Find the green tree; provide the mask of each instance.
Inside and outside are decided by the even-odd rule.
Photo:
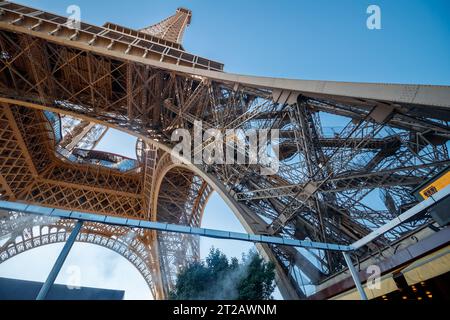
[[[175,300],[198,300],[202,299],[247,300],[266,300],[270,299],[275,287],[274,282],[274,264],[270,262],[266,263],[256,252],[252,251],[244,255],[241,264],[235,257],[230,260],[219,250],[212,248],[207,258],[203,261],[194,261],[181,270],[178,276],[174,290],[170,294],[169,298]]]
[[[244,263],[247,262],[248,268],[245,276],[238,285],[239,300],[269,300],[275,288],[274,280],[275,274],[274,270],[275,266],[272,262],[266,263],[258,254],[251,254],[244,259]]]

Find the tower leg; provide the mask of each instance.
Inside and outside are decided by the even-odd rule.
[[[77,237],[83,225],[83,221],[77,221],[77,222],[69,237],[57,259],[48,277],[42,287],[36,299],[37,300],[45,300],[50,289],[57,277]]]

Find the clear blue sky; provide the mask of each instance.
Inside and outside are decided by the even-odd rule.
[[[192,24],[184,36],[184,47],[189,52],[224,63],[226,72],[305,79],[369,82],[416,83],[450,85],[450,1],[446,0],[342,0],[338,1],[316,0],[228,0],[224,1],[188,0],[108,1],[104,0],[21,0],[16,2],[64,15],[67,7],[73,4],[80,6],[83,21],[101,25],[107,21],[134,28],[140,28],[153,24],[174,13],[177,7],[183,6],[193,10]],[[77,244],[66,265],[77,264],[83,269],[82,285],[125,289],[127,298],[148,298],[148,291],[133,267],[120,257],[105,250]],[[58,252],[58,246],[51,246],[24,254],[0,265],[0,276],[6,276],[43,281]],[[206,209],[203,226],[234,231],[244,231],[219,197],[215,195],[211,199]],[[134,157],[134,139],[112,130],[97,148]],[[229,256],[239,256],[253,245],[216,240],[202,239],[201,252],[203,258],[212,244],[220,248]],[[380,6],[382,15],[382,30],[367,30],[366,25],[366,8],[372,4]],[[65,283],[64,271],[56,282]],[[33,269],[27,266],[33,261]]]

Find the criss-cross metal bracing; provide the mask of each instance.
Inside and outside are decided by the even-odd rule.
[[[0,248],[0,263],[4,262],[13,257],[19,254],[32,249],[51,244],[65,242],[69,236],[74,224],[73,220],[61,220],[42,217],[19,213],[8,214],[4,213],[0,213],[2,217],[0,224],[0,239],[4,240],[4,244]],[[157,298],[156,286],[154,282],[154,275],[159,270],[152,270],[151,267],[155,265],[154,260],[153,248],[145,244],[149,235],[149,231],[135,230],[130,228],[113,226],[103,224],[89,223],[84,226],[81,234],[78,237],[77,241],[84,243],[95,244],[110,249],[124,257],[136,267],[147,283],[153,296]]]
[[[447,143],[450,136],[450,88],[439,86],[365,84],[277,79],[242,76],[222,72],[223,65],[185,52],[177,40],[135,30],[108,23],[103,28],[82,23],[80,30],[67,27],[63,17],[7,2],[0,2],[0,180],[0,192],[3,199],[66,209],[198,226],[209,194],[214,190],[220,194],[249,232],[340,244],[351,244],[416,204],[411,192],[415,187],[450,164]],[[279,129],[280,168],[273,175],[261,175],[261,164],[175,164],[168,153],[174,145],[170,138],[175,129],[184,128],[193,133],[195,121],[202,121],[203,129],[218,128],[223,133],[228,129]],[[264,257],[276,262],[277,282],[285,298],[306,297],[306,284],[317,284],[345,267],[340,254],[318,250],[297,249],[276,245],[257,245]],[[198,257],[198,239],[167,233],[150,232],[140,241],[153,253],[147,268],[152,272],[152,284],[156,297],[164,297],[170,289],[177,271],[188,259]],[[137,161],[120,158],[121,163],[129,163],[125,170],[117,165],[104,166],[111,155],[94,154],[75,148],[90,131],[93,137],[86,148],[90,150],[106,128],[117,128],[139,137]],[[428,216],[421,216],[392,230],[376,241],[358,251],[360,257],[374,253],[429,222]],[[69,117],[78,121],[70,133],[59,137],[55,131],[55,118]],[[177,13],[187,19],[172,18],[172,25],[184,30],[190,18],[184,10]],[[207,140],[192,150],[197,154],[209,147],[211,141]],[[337,120],[345,126],[329,128],[326,124]]]

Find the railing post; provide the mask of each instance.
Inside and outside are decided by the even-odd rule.
[[[57,259],[47,279],[43,285],[36,299],[37,300],[45,300],[50,289],[57,277],[78,235],[83,225],[83,221],[79,220],[76,224],[64,246]]]
[[[367,296],[362,286],[357,272],[351,260],[349,253],[344,251],[343,254],[344,258],[349,269],[354,282],[359,293],[361,297],[361,300],[368,300]]]

